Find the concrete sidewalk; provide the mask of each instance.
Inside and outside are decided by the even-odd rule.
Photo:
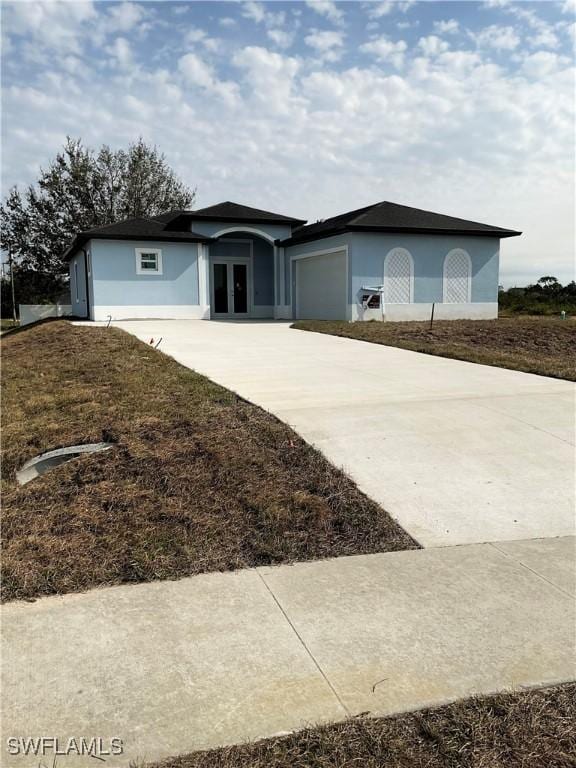
[[[343,467],[359,488],[389,512],[413,537],[426,547],[570,535],[575,533],[574,453],[575,425],[575,389],[573,383],[519,372],[427,355],[391,347],[291,329],[287,323],[262,322],[146,321],[114,323],[146,342],[161,339],[160,350],[276,415],[322,452],[336,466]]]
[[[6,755],[6,740],[9,736],[118,737],[123,740],[124,754],[106,761],[106,766],[127,766],[131,760],[155,758],[262,737],[363,712],[392,713],[510,687],[535,686],[575,679],[574,539],[562,538],[473,545],[343,558],[294,565],[203,575],[181,580],[94,590],[88,593],[6,605],[3,610],[2,683],[3,702],[2,766],[24,768],[38,764],[38,758]],[[56,765],[83,768],[94,760],[60,757]]]

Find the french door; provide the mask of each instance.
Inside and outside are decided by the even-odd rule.
[[[247,318],[250,314],[250,277],[249,273],[250,261],[246,259],[222,259],[214,260],[212,264],[212,317]]]

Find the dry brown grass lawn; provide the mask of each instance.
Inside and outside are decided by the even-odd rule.
[[[274,417],[117,329],[79,327],[59,320],[9,334],[2,342],[3,378],[3,597],[13,599],[82,590],[100,585],[174,578],[196,573],[335,556],[405,549],[418,546],[386,513],[357,489],[356,485]],[[41,452],[63,446],[103,440],[115,441],[116,448],[64,464],[21,488],[15,483],[15,471],[27,460]]]
[[[351,719],[343,723],[314,728],[287,736],[169,759],[147,768],[574,768],[576,764],[576,684],[539,690],[471,699],[435,709],[393,717]]]
[[[576,381],[576,321],[544,317],[512,317],[483,321],[435,321],[431,331],[429,322],[407,322],[395,323],[365,322],[299,321],[292,326],[297,329],[325,333],[452,358]]]

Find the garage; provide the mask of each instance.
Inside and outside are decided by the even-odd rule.
[[[321,254],[295,260],[296,302],[296,317],[300,319],[347,320],[347,255],[345,249],[334,252]]]

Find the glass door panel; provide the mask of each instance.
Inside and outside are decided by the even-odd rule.
[[[235,314],[246,314],[248,310],[248,299],[247,264],[238,264],[236,263],[232,265],[233,275],[233,302],[234,306],[233,310]]]
[[[214,313],[228,313],[228,264],[224,263],[215,263],[213,266],[214,292]]]

